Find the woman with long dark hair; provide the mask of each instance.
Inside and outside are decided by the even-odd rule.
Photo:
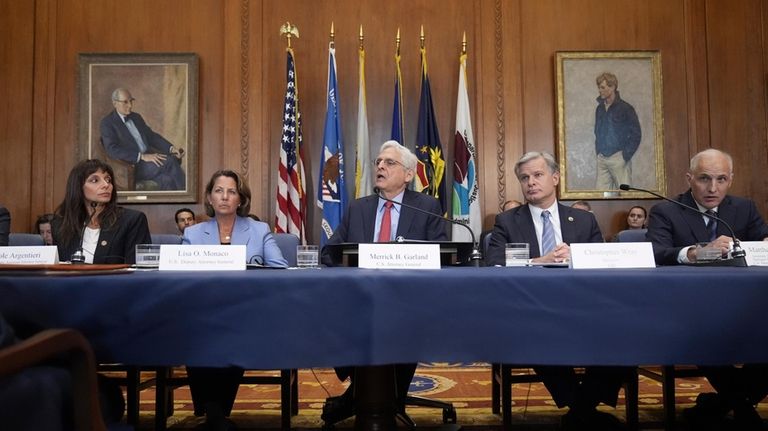
[[[78,163],[70,172],[67,182],[65,196],[55,213],[56,217],[51,225],[54,242],[58,247],[59,259],[69,261],[76,252],[83,254],[85,263],[135,263],[135,244],[149,244],[151,240],[146,216],[141,212],[117,206],[117,190],[113,182],[114,172],[110,165],[98,159],[89,159]]]

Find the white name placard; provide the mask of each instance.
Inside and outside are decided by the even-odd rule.
[[[768,241],[741,241],[740,244],[746,253],[746,259],[748,266],[768,266]]]
[[[12,246],[10,247],[0,247],[0,264],[41,264],[50,265],[59,263],[58,258],[57,246]]]
[[[570,244],[571,254],[571,267],[578,269],[621,268],[654,268],[655,264],[651,242],[627,242],[625,243],[578,243]]]
[[[202,270],[211,271],[246,270],[246,245],[170,245],[162,244],[160,250],[159,270]]]
[[[381,269],[440,269],[440,248],[438,244],[409,244],[375,243],[364,244],[360,243],[358,250],[358,268]]]

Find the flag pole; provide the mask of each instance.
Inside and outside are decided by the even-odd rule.
[[[297,27],[289,22],[287,22],[280,27],[280,35],[287,38],[287,48],[291,50],[291,36],[299,38],[299,32]]]
[[[462,49],[461,53],[462,55],[466,55],[467,54],[467,50],[466,31],[464,31],[463,34],[462,45]]]
[[[400,53],[400,48],[401,40],[400,33],[400,29],[399,26],[397,30],[396,41],[396,57],[398,57],[399,59]]]
[[[420,28],[420,45],[421,49],[424,49],[425,43],[425,38],[423,24],[422,24]]]
[[[335,49],[335,38],[334,23],[333,20],[331,24],[330,35],[330,45],[329,45],[331,49]]]
[[[359,50],[364,50],[364,42],[363,27],[361,23],[359,31]]]

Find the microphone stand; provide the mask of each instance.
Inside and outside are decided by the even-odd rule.
[[[70,259],[70,264],[85,264],[85,258],[83,246],[84,236],[85,230],[92,220],[93,216],[95,215],[97,204],[96,202],[91,202],[90,206],[92,210],[87,220],[84,224],[81,231],[79,247],[72,255]]]
[[[735,232],[728,222],[719,217],[712,214],[708,214],[694,207],[666,197],[652,191],[634,187],[626,184],[622,184],[618,187],[624,191],[638,191],[650,194],[654,196],[702,215],[716,220],[724,225],[728,229],[734,244],[731,253],[731,258],[727,259],[716,260],[711,262],[701,263],[695,263],[695,265],[718,266],[724,266],[747,267],[746,258],[746,253],[742,248],[739,241],[736,237]]]
[[[480,251],[475,235],[470,227],[458,221],[436,214],[430,212],[420,208],[410,205],[395,201],[384,196],[378,187],[374,187],[374,193],[380,198],[388,202],[406,207],[422,213],[436,217],[444,221],[461,226],[469,231],[472,241],[472,251],[469,258],[469,265],[475,267],[480,267],[483,259],[482,253]]]

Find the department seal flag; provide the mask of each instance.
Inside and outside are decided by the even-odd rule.
[[[345,182],[344,161],[341,124],[336,75],[336,64],[334,43],[332,40],[329,44],[328,77],[327,82],[327,107],[320,167],[317,200],[318,207],[322,209],[323,215],[321,228],[321,245],[325,245],[342,219],[343,212],[346,206],[347,196]]]

